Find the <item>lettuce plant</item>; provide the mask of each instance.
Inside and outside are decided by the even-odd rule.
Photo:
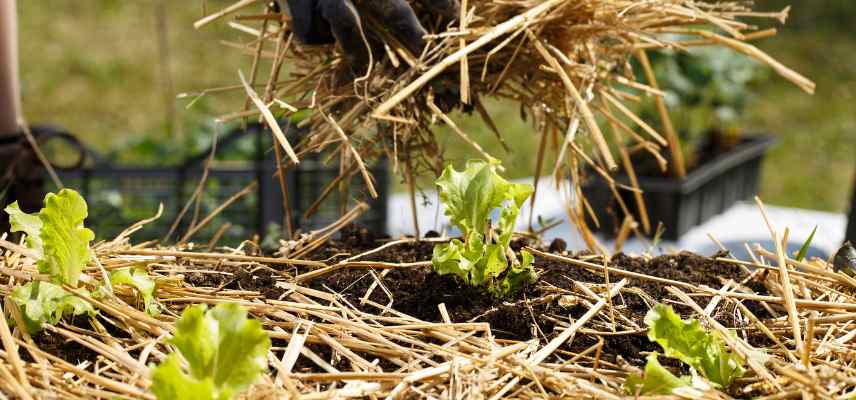
[[[234,303],[223,303],[207,311],[206,305],[197,305],[186,308],[176,325],[176,332],[170,342],[179,352],[170,354],[163,363],[152,369],[152,390],[158,400],[227,400],[231,399],[257,381],[267,370],[267,354],[271,344],[269,338],[258,321],[248,319],[246,310]],[[180,358],[184,359],[187,371],[182,370]]]
[[[142,298],[145,305],[146,312],[151,315],[157,315],[160,311],[158,305],[155,301],[154,294],[156,288],[156,284],[149,276],[145,269],[139,268],[134,268],[128,267],[115,270],[110,275],[110,281],[112,285],[126,285],[134,288]]]
[[[649,340],[656,342],[664,349],[665,356],[679,360],[688,365],[693,375],[700,374],[715,386],[721,388],[727,388],[738,378],[744,375],[743,358],[736,353],[730,352],[717,332],[709,332],[704,330],[697,319],[682,320],[673,310],[671,306],[657,304],[645,317]],[[690,376],[677,377],[660,365],[656,353],[649,356],[643,376],[629,376],[624,386],[628,393],[636,395],[672,394],[675,389],[685,387],[698,386]]]
[[[16,201],[6,208],[6,212],[10,215],[11,231],[26,233],[26,245],[37,254],[39,271],[50,275],[55,282],[76,287],[83,269],[91,259],[89,244],[94,238],[94,233],[82,225],[88,214],[86,201],[75,191],[70,189],[62,189],[58,194],[48,193],[44,199],[45,207],[36,214],[23,213]]]
[[[445,206],[445,213],[453,225],[460,229],[463,240],[453,239],[449,243],[439,244],[433,248],[432,263],[435,271],[440,274],[453,274],[470,286],[484,287],[496,297],[503,297],[518,290],[524,285],[535,280],[535,274],[531,265],[533,258],[529,252],[521,251],[520,261],[509,247],[512,237],[515,221],[522,205],[533,191],[532,185],[511,183],[497,174],[497,163],[475,160],[467,163],[465,170],[459,172],[448,165],[436,183],[439,188],[440,200]],[[497,208],[501,210],[496,228],[491,224],[490,213]]]
[[[12,298],[22,309],[29,330],[36,331],[40,328],[42,323],[54,324],[66,314],[80,315],[86,313],[94,315],[95,311],[90,304],[65,291],[60,285],[66,284],[76,289],[83,269],[92,257],[89,244],[94,238],[94,233],[82,225],[87,216],[87,203],[75,190],[62,189],[58,194],[49,193],[45,198],[45,206],[38,213],[28,214],[22,211],[16,201],[4,210],[10,215],[11,232],[21,232],[26,235],[25,245],[36,254],[39,272],[50,275],[52,283],[34,281],[13,290]]]
[[[11,299],[22,308],[25,326],[26,330],[31,333],[35,333],[41,330],[43,322],[54,325],[66,314],[81,315],[86,314],[93,316],[97,313],[90,303],[70,293],[58,285],[46,282],[32,282],[16,288],[12,291]],[[84,295],[89,293],[84,289],[79,289]]]
[[[625,390],[632,395],[668,395],[673,394],[676,389],[692,387],[692,382],[691,377],[687,376],[677,377],[659,363],[658,358],[658,353],[654,352],[648,356],[646,366],[643,375],[639,376],[629,376],[625,382]]]

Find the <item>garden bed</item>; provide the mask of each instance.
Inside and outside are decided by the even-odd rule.
[[[538,280],[504,301],[431,271],[431,252],[441,238],[392,240],[371,235],[366,230],[345,229],[338,240],[329,240],[319,247],[312,235],[287,246],[292,255],[314,246],[318,249],[295,259],[260,254],[251,241],[241,249],[202,253],[191,248],[157,248],[131,245],[123,238],[93,246],[101,265],[109,271],[130,265],[146,268],[159,284],[155,295],[164,312],[152,318],[129,292],[118,290],[118,300],[85,298],[100,311],[92,323],[85,317],[69,319],[30,337],[17,328],[10,301],[4,304],[12,331],[0,329],[5,355],[0,372],[26,377],[1,384],[4,394],[77,398],[153,398],[149,391],[151,368],[173,350],[166,343],[182,310],[191,304],[240,303],[263,325],[273,344],[268,355],[269,373],[246,394],[249,399],[301,395],[309,398],[383,396],[406,398],[433,396],[535,397],[544,395],[614,399],[624,395],[624,378],[642,371],[647,355],[661,349],[647,338],[645,316],[656,303],[671,304],[680,316],[699,318],[707,330],[731,331],[734,352],[757,347],[770,356],[767,362],[746,366],[747,374],[724,393],[711,388],[707,396],[755,397],[780,393],[853,393],[856,377],[846,366],[852,361],[851,325],[856,307],[854,279],[831,271],[824,261],[801,262],[787,258],[793,292],[784,293],[778,267],[762,260],[776,258],[776,252],[756,248],[759,264],[734,260],[724,253],[710,257],[681,253],[656,257],[615,255],[605,264],[602,256],[564,251],[562,243],[540,244],[521,237],[512,242],[515,252],[527,247],[534,255]],[[19,245],[0,240],[5,251],[0,276],[0,291],[6,296],[16,286],[36,277],[34,262]],[[805,352],[793,342],[793,324],[798,325]],[[90,264],[87,282],[96,282],[102,272]],[[675,373],[688,372],[680,363],[662,360]],[[790,299],[794,299],[795,320],[788,320]],[[18,359],[8,353],[12,343],[18,344]]]

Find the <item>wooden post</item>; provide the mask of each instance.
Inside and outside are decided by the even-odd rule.
[[[16,4],[16,0],[0,0],[0,138],[7,136],[13,136],[17,133],[18,125],[18,120],[21,110],[18,65],[18,42]]]

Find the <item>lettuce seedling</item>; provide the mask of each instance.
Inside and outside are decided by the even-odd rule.
[[[158,306],[154,298],[154,294],[156,286],[154,281],[150,278],[145,269],[139,268],[129,268],[117,269],[110,274],[110,281],[112,285],[125,285],[133,287],[139,294],[142,298],[145,305],[146,312],[151,315],[157,315],[160,311]]]
[[[170,342],[178,351],[169,355],[164,362],[153,369],[151,390],[159,400],[195,400],[199,399],[226,400],[231,399],[257,381],[267,370],[267,355],[271,341],[258,321],[249,319],[245,310],[235,303],[225,303],[208,310],[204,304],[186,308],[176,325],[176,332]],[[186,361],[188,372],[182,370],[179,355]]]
[[[524,285],[535,280],[535,274],[531,266],[533,258],[529,252],[521,251],[521,260],[511,251],[510,247],[515,221],[522,205],[534,190],[531,185],[510,183],[496,172],[497,164],[474,159],[467,163],[466,169],[460,172],[448,165],[436,183],[439,188],[440,200],[445,206],[445,212],[452,224],[460,229],[464,240],[454,239],[448,243],[435,245],[431,261],[435,271],[441,275],[453,274],[471,286],[485,286],[495,297],[503,297],[518,290]],[[499,220],[496,229],[492,226],[490,218],[491,211],[500,208]]]
[[[697,319],[683,320],[673,311],[671,306],[658,304],[645,316],[645,322],[648,327],[648,339],[657,343],[664,349],[665,356],[677,359],[690,366],[693,372],[700,374],[717,387],[726,388],[745,373],[743,366],[744,360],[739,354],[729,351],[719,333],[705,331]],[[655,357],[649,357],[644,375],[640,377],[630,377],[624,385],[628,393],[641,395],[656,394],[670,394],[679,382],[689,383],[689,377],[676,378],[658,364]]]
[[[49,274],[55,283],[77,287],[78,281],[84,267],[91,259],[89,244],[94,238],[94,233],[82,225],[88,214],[86,201],[75,191],[70,189],[62,189],[58,194],[48,193],[45,198],[45,207],[36,214],[25,214],[15,201],[5,211],[10,215],[11,232],[24,232],[27,236],[25,243],[39,257],[38,264],[40,272]]]
[[[658,353],[654,352],[648,356],[646,366],[643,375],[639,376],[631,376],[626,379],[625,384],[625,389],[629,395],[671,395],[676,389],[686,387],[691,387],[692,384],[690,376],[677,377],[659,363],[658,358]]]
[[[49,274],[55,284],[44,284],[38,281],[31,282],[16,289],[13,298],[20,307],[24,308],[23,313],[30,329],[40,327],[42,323],[56,323],[64,313],[71,313],[75,315],[86,313],[95,314],[90,304],[66,292],[60,285],[66,284],[76,288],[83,269],[92,257],[89,244],[94,238],[94,233],[82,225],[88,214],[86,202],[75,190],[63,189],[57,194],[49,193],[45,198],[45,206],[38,213],[28,214],[22,211],[16,201],[4,209],[9,215],[12,232],[21,232],[26,235],[25,245],[36,254],[38,268],[41,273]]]
[[[96,312],[92,305],[88,302],[68,292],[60,286],[45,281],[38,284],[31,282],[13,289],[11,299],[21,307],[26,330],[31,333],[39,332],[43,323],[54,325],[66,314],[79,315],[87,314],[91,317],[95,316]],[[77,289],[83,293],[89,295],[85,289]]]
[[[723,388],[730,386],[734,379],[741,377],[745,372],[742,366],[745,361],[736,353],[730,352],[717,332],[707,332],[701,326],[698,320],[694,319],[684,321],[674,312],[672,308],[661,304],[657,306],[646,315],[645,321],[649,328],[648,336],[650,340],[657,342],[665,350],[665,356],[678,359],[692,367],[713,383]]]

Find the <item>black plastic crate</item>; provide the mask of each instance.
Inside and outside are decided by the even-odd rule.
[[[88,201],[90,213],[87,223],[100,239],[110,239],[135,222],[153,216],[161,203],[165,206],[163,216],[134,235],[135,241],[163,239],[195,190],[202,177],[210,149],[187,159],[177,166],[159,167],[124,166],[102,161],[78,170],[60,172],[59,176],[65,186],[78,190]],[[272,227],[283,228],[284,218],[279,181],[275,174],[277,170],[269,131],[259,124],[250,124],[245,129],[237,128],[223,136],[218,142],[217,154],[227,153],[230,146],[238,146],[241,141],[252,140],[255,151],[253,158],[217,164],[210,169],[197,211],[191,206],[171,238],[182,238],[195,214],[198,221],[206,217],[226,200],[255,180],[258,184],[255,189],[224,210],[190,240],[204,244],[213,237],[219,228],[228,223],[230,227],[218,244],[236,245],[256,234],[264,237]],[[349,196],[343,200],[336,191],[328,196],[314,214],[304,219],[303,214],[320,196],[321,190],[336,178],[339,168],[335,163],[323,164],[324,154],[315,154],[303,158],[298,166],[287,170],[285,179],[288,191],[293,227],[304,232],[325,226],[339,218],[341,209],[348,209],[360,201],[366,201],[371,208],[356,221],[374,231],[383,232],[386,228],[386,201],[388,182],[386,163],[381,162],[371,168],[379,198],[371,199],[359,174],[351,178]],[[283,127],[293,144],[305,132]]]
[[[775,137],[768,135],[748,137],[728,153],[721,155],[690,172],[683,181],[668,177],[638,177],[638,181],[653,229],[661,222],[665,228],[662,238],[675,241],[692,228],[721,213],[738,201],[749,199],[757,194],[761,162],[766,151],[775,141]],[[607,184],[600,176],[594,175],[583,186],[583,193],[592,206],[600,224],[600,232],[611,235],[615,234],[625,217]],[[620,194],[638,222],[639,218],[633,192],[618,189]],[[616,182],[630,186],[630,179],[624,174],[614,177]]]

